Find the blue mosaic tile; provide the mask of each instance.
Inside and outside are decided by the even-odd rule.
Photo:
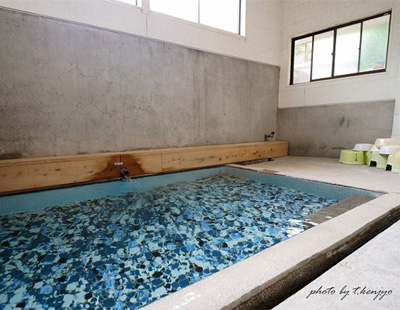
[[[192,181],[166,185],[150,191],[89,200],[67,205],[54,206],[41,210],[0,216],[0,309],[69,309],[137,309],[202,279],[309,228],[303,217],[337,202],[283,187],[279,187],[225,174],[221,174]]]

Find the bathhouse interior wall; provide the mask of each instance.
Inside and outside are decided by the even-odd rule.
[[[380,1],[366,0],[332,1],[315,1],[311,0],[297,1],[288,0],[282,2],[281,50],[278,119],[278,139],[289,141],[290,155],[338,157],[341,149],[350,149],[357,143],[367,143],[374,142],[376,138],[395,137],[400,141],[400,18],[400,2],[396,0],[384,0]],[[312,82],[293,85],[289,85],[291,42],[292,38],[382,13],[392,10],[386,73],[380,73]]]
[[[143,0],[143,8],[126,5],[116,0],[72,1],[33,0],[29,1],[1,0],[3,24],[0,33],[2,41],[0,59],[2,67],[0,100],[2,119],[0,130],[0,158],[10,158],[73,154],[134,149],[248,142],[262,141],[264,134],[276,130],[275,139],[289,141],[291,155],[337,157],[340,150],[356,143],[372,141],[376,138],[393,136],[400,140],[400,2],[396,0],[382,0],[316,1],[312,0],[246,1],[246,29],[244,37],[149,11],[148,0]],[[384,12],[392,10],[391,28],[386,72],[382,73],[293,85],[289,85],[290,50],[291,38]],[[14,19],[18,14],[9,9],[37,15],[22,15],[21,22]]]
[[[0,158],[34,157],[157,148],[162,148],[263,141],[265,133],[276,131],[279,67],[263,63],[202,51],[152,39],[82,24],[9,10],[0,9],[0,52],[1,80],[0,103],[2,118],[0,130]]]

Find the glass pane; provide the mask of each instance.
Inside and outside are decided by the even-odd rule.
[[[361,23],[338,29],[336,39],[335,64],[334,74],[335,76],[354,73],[358,73],[359,44],[360,46],[360,35]]]
[[[235,33],[239,33],[239,20],[240,0],[200,0],[200,23],[231,32]]]
[[[390,15],[386,15],[381,17],[366,21],[363,23],[362,38],[361,48],[360,65],[360,72],[367,71],[382,69],[386,69],[386,61],[389,27]]]
[[[198,0],[151,0],[150,3],[150,10],[162,13],[176,17],[194,22],[198,22]]]
[[[312,79],[319,79],[324,78],[331,77],[332,72],[333,46],[333,37],[334,31],[330,31],[314,36],[314,47],[313,58],[312,75]]]
[[[293,84],[301,83],[310,81],[311,66],[312,44],[312,36],[306,38],[295,41],[294,54],[294,63],[293,80]]]

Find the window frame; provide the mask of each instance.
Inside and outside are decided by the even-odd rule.
[[[130,3],[126,1],[122,0],[101,0],[103,1],[114,4],[127,7],[133,7],[141,9],[143,9],[143,0],[132,0],[136,3]]]
[[[392,14],[392,10],[391,10],[365,18],[353,21],[343,24],[307,34],[292,38],[291,41],[291,52],[290,75],[289,85],[296,85],[313,82],[335,79],[340,78],[364,75],[378,73],[386,72],[387,68],[389,49],[389,45],[391,29]],[[363,22],[381,17],[389,15],[389,22],[388,35],[386,49],[386,55],[385,68],[381,69],[365,71],[360,72],[360,62],[362,41],[363,29]],[[340,75],[334,75],[336,52],[337,30],[341,28],[347,27],[356,24],[360,24],[360,37],[358,59],[358,68],[356,73],[352,73]],[[332,59],[331,76],[323,78],[315,79],[312,78],[312,74],[314,51],[314,38],[315,36],[329,31],[333,31],[333,44]],[[303,39],[308,38],[311,37],[312,47],[311,57],[310,72],[310,81],[306,82],[294,83],[294,71],[295,49],[295,41]]]
[[[170,14],[154,10],[151,9],[151,0],[149,0],[149,8],[152,13],[160,14],[180,20],[186,22],[191,23],[205,27],[215,29],[219,31],[222,31],[227,33],[244,37],[245,33],[246,9],[247,0],[236,0],[239,4],[238,16],[237,23],[237,30],[234,32],[224,29],[209,25],[201,22],[200,9],[201,4],[201,0],[197,0],[198,9],[197,12],[197,20],[193,21],[178,17],[174,15],[170,15]]]

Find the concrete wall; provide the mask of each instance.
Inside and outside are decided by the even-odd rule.
[[[280,44],[281,0],[246,0],[246,26],[245,37],[214,28],[182,20],[149,10],[149,0],[142,0],[143,6],[139,7],[125,4],[116,0],[0,0],[0,6],[6,7],[33,13],[87,24],[173,43],[201,50],[275,65],[279,65],[280,57]]]
[[[354,109],[360,104],[395,101],[395,108],[392,132],[387,134],[400,139],[400,15],[400,0],[335,0],[331,1],[303,0],[246,0],[246,33],[245,37],[173,18],[149,10],[148,0],[143,0],[143,8],[122,4],[116,0],[29,0],[0,0],[0,6],[81,23],[141,36],[135,37],[138,42],[147,42],[143,38],[151,38],[214,53],[281,66],[279,88],[279,108],[324,106],[340,106],[344,104],[355,104]],[[72,68],[51,64],[60,72],[65,69],[61,84],[70,90],[63,90],[61,98],[41,86],[40,91],[45,100],[37,96],[33,85],[45,80],[52,80],[53,86],[57,83],[46,66],[34,67],[23,62],[16,56],[0,56],[22,64],[24,69],[18,75],[23,81],[24,102],[20,107],[34,105],[37,110],[38,102],[71,100],[69,104],[58,104],[59,110],[50,106],[43,110],[50,116],[48,109],[62,113],[60,109],[69,109],[77,103],[81,103],[76,110],[65,110],[66,115],[70,114],[74,117],[65,118],[55,117],[53,122],[63,120],[62,130],[75,130],[68,128],[79,126],[88,130],[88,135],[94,143],[102,146],[101,150],[113,150],[125,143],[127,148],[149,147],[153,145],[178,146],[219,142],[224,143],[232,142],[259,141],[260,132],[273,130],[271,124],[275,122],[271,115],[276,103],[274,95],[270,95],[277,79],[268,77],[275,74],[256,73],[256,68],[247,73],[239,64],[240,69],[231,70],[228,59],[236,64],[245,63],[249,66],[257,67],[261,64],[221,57],[211,54],[182,49],[191,55],[198,54],[198,58],[191,56],[185,56],[184,68],[177,74],[197,76],[190,83],[197,85],[200,81],[204,87],[191,94],[185,93],[184,98],[174,105],[162,103],[162,111],[148,94],[137,97],[138,90],[133,93],[127,93],[127,101],[123,99],[105,98],[114,93],[116,85],[120,85],[120,81],[111,83],[106,94],[102,97],[93,90],[97,88],[103,89],[109,81],[110,76],[115,79],[118,70],[110,70],[115,67],[114,61],[108,63],[98,81],[94,79],[98,72],[91,76],[75,72],[84,66],[84,58],[93,59],[89,52],[74,60]],[[390,10],[393,10],[387,72],[378,74],[344,78],[289,86],[290,38]],[[126,134],[111,134],[107,131],[108,139],[102,138],[106,133],[97,131],[87,120],[92,119],[92,123],[99,122],[106,125],[102,112],[107,112],[110,120],[106,120],[123,127],[127,132],[125,121],[118,122],[120,106],[128,106],[124,103],[129,103],[140,116],[135,122],[149,123],[144,120],[158,114],[160,121],[154,122],[152,126],[134,127],[147,129],[138,136],[136,133],[133,142],[126,138]],[[225,92],[237,92],[238,87],[246,81],[248,75],[264,74],[257,83],[266,84],[269,89],[265,91],[269,98],[252,98],[250,103],[227,103],[214,105],[222,96],[220,87],[224,87]],[[220,70],[226,80],[225,72],[237,77],[236,83],[217,79],[220,89],[205,101],[205,81],[211,77],[207,72],[218,69],[208,60],[214,57],[224,60]],[[30,151],[20,153],[17,149],[41,149],[41,138],[14,140],[14,135],[21,137],[24,133],[19,134],[8,133],[7,147],[3,147],[2,153],[17,152],[12,156],[31,156]],[[46,139],[54,145],[60,145],[60,150],[54,149],[53,154],[88,152],[87,141],[68,138],[63,138],[56,135]],[[165,117],[167,113],[175,115],[168,118],[174,120],[180,115],[181,119],[180,124],[189,123],[185,114],[196,120],[197,127],[188,131],[184,125],[178,126],[177,133],[171,133],[171,129],[166,130],[167,122]],[[176,101],[171,90],[165,86],[157,97],[158,102]],[[210,133],[217,128],[213,123],[218,124],[219,131],[236,138],[210,139]],[[144,79],[135,78],[141,92],[153,86]],[[101,49],[102,62],[111,57],[107,53],[118,55],[109,45],[109,50]],[[6,76],[7,83],[0,86],[7,90],[2,96],[9,98],[10,77]],[[42,128],[32,130],[45,132],[41,118],[44,114],[40,112],[31,112],[38,114],[37,122]],[[230,121],[249,124],[250,128],[239,124],[239,129],[227,127]],[[17,105],[15,112],[18,116],[9,113],[16,123],[23,119]],[[31,41],[33,53],[48,53]],[[196,93],[200,93],[196,113],[194,100],[191,96]],[[164,129],[163,136],[148,133],[154,126],[154,133]],[[27,42],[21,43],[17,40],[11,44],[18,44],[28,50]],[[238,110],[246,116],[243,120],[235,115]],[[282,140],[286,135],[278,131],[276,136]],[[158,41],[147,41],[157,46],[164,46]],[[18,144],[14,151],[9,148],[10,143]],[[149,77],[151,70],[143,69],[144,75]],[[91,112],[90,107],[94,101],[97,110]],[[88,85],[92,90],[87,93],[82,90]],[[254,115],[262,124],[256,124],[256,119],[248,120]],[[183,92],[175,89],[173,93],[182,96]],[[63,57],[64,64],[68,63],[70,56]],[[58,49],[63,47],[63,42],[57,42]],[[125,85],[121,90],[121,94],[127,88],[133,88]],[[249,138],[249,131],[258,132]],[[371,120],[371,126],[375,127],[377,121]],[[71,81],[63,83],[66,75]],[[6,45],[0,44],[0,48],[3,52]],[[179,48],[176,46],[167,44],[168,48]],[[255,80],[247,82],[253,87]],[[141,118],[146,109],[148,115]],[[130,37],[120,33],[121,38]],[[50,127],[55,132],[56,124]],[[268,67],[274,72],[279,69]],[[2,132],[10,130],[5,126]],[[109,104],[110,99],[117,104]],[[10,103],[2,101],[2,106]],[[316,134],[322,129],[317,127]],[[125,57],[130,53],[125,50]],[[86,48],[92,46],[88,42]],[[87,114],[84,119],[82,112]],[[334,119],[336,114],[329,116]],[[30,103],[31,97],[35,103]],[[153,109],[155,103],[158,109]],[[14,46],[11,50],[19,48]],[[345,143],[345,137],[341,137]],[[185,92],[188,88],[186,83]],[[218,114],[222,115],[220,120]]]
[[[279,93],[279,108],[308,107],[326,105],[341,106],[341,104],[354,104],[353,110],[356,111],[364,104],[366,108],[370,103],[396,100],[396,110],[393,125],[393,131],[386,132],[386,137],[394,136],[400,139],[400,101],[399,88],[400,72],[400,1],[396,0],[340,0],[326,1],[304,0],[298,1],[282,0],[282,18],[281,67]],[[291,38],[373,15],[384,12],[392,9],[392,19],[387,67],[387,72],[362,76],[350,77],[293,85],[289,85],[290,50]],[[380,109],[376,109],[376,118],[370,119],[370,128],[379,128],[382,119],[387,119],[387,114],[380,115]],[[327,133],[326,137],[342,132],[342,128],[338,125],[331,128],[331,134]],[[322,127],[313,127],[316,136],[325,131],[323,122],[319,122]],[[335,138],[335,147],[340,138],[344,141],[337,146],[344,146],[348,141],[346,135]],[[312,155],[321,154],[321,152],[313,153],[303,152],[308,146],[300,146],[299,152],[305,155]],[[281,119],[286,113],[280,114],[279,120],[289,125],[290,121]],[[320,146],[319,142],[309,149],[318,150]],[[337,114],[327,115],[327,119],[335,119]],[[278,138],[283,139],[287,135],[278,133]],[[373,140],[379,136],[372,135],[366,140]],[[304,109],[300,111],[313,111],[313,109]],[[358,131],[365,129],[362,124]],[[332,110],[326,109],[329,113],[337,110]],[[313,114],[306,118],[311,119]],[[289,141],[293,141],[293,135]]]
[[[334,105],[306,107],[278,109],[278,126],[279,138],[285,140],[289,141],[289,155],[324,157],[336,157],[338,158],[342,149],[352,149],[356,143],[374,143],[375,138],[384,137],[389,137],[392,129],[394,106],[394,101],[387,101],[383,102],[376,102]]]
[[[0,109],[1,113],[0,132],[0,158],[48,156],[152,148],[262,141],[265,133],[276,129],[279,67],[194,50],[171,44],[72,23],[0,9]]]

